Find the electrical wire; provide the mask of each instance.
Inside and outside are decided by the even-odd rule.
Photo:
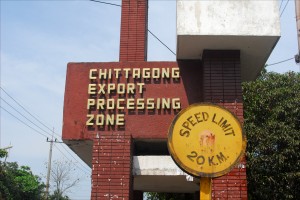
[[[148,29],[148,32],[156,39],[164,46],[173,54],[176,56],[176,53],[173,52],[175,51],[173,51],[163,42],[153,33]],[[92,0],[90,0],[90,1],[99,3],[111,5],[115,6],[122,7],[122,6],[118,4],[114,4],[102,1]]]
[[[91,173],[90,174],[90,169],[88,169],[71,154],[63,145],[62,146],[65,152],[66,151],[75,161],[76,162],[72,162],[72,159],[71,159],[64,154],[62,150],[58,148],[55,144],[58,143],[62,144],[63,142],[59,142],[58,141],[54,142],[54,145],[59,152],[76,167],[82,171],[83,173],[87,175],[87,177],[90,177]],[[38,130],[34,128],[27,123],[22,120],[4,108],[0,105],[0,108],[15,118],[23,124],[31,129],[37,133],[47,138],[49,137]],[[4,102],[10,107],[34,125],[40,129],[47,134],[51,136],[48,132],[43,129],[38,125],[29,119],[19,111],[11,105],[11,104],[1,97],[0,97],[3,102]],[[25,110],[26,110],[26,112],[36,119],[33,115],[18,102],[1,87],[1,90],[5,92],[11,99],[13,99],[15,103],[16,103]],[[43,123],[38,120],[37,121],[41,123]],[[81,165],[80,167],[78,164],[78,163]]]
[[[171,52],[176,56],[176,53],[175,53],[164,43],[154,34],[148,29],[148,32],[153,36],[163,45]]]
[[[275,63],[269,64],[267,64],[267,67],[270,66],[278,64],[289,61],[290,60],[295,59],[293,57],[282,61],[280,61]]]
[[[45,133],[51,136],[51,134],[46,131],[39,126],[35,123],[29,119],[15,108],[1,97],[0,98],[0,99],[4,102],[10,107],[18,113],[27,120],[31,123],[37,127]]]
[[[102,1],[94,0],[90,0],[90,1],[104,4],[115,6],[121,7],[121,5],[117,4],[110,3]]]
[[[285,8],[286,8],[289,1],[290,0],[287,0],[287,1],[280,15],[280,17],[281,17],[285,10]]]
[[[1,106],[0,105],[1,109],[2,109],[15,118],[25,125],[33,130],[37,133],[47,138],[48,136],[35,129],[20,119],[11,113],[7,110]]]
[[[43,129],[38,125],[32,121],[15,108],[9,103],[1,97],[0,97],[2,101],[6,103],[9,106],[23,117],[47,134],[51,136],[53,136],[52,135]],[[1,106],[0,106],[2,109],[15,118],[25,125],[33,130],[39,134],[45,136],[47,138],[49,137],[31,126],[27,123],[22,120],[10,112],[6,109]],[[15,104],[16,103],[24,109],[25,109],[28,114],[36,119],[33,115],[18,102],[2,88],[1,88],[10,98],[14,100]],[[64,146],[62,146],[65,151],[78,163],[81,164],[85,169],[85,166],[80,163]],[[58,141],[55,143],[60,143],[62,144],[63,142]],[[43,123],[39,121],[39,120],[37,121],[41,123]],[[65,156],[66,158],[68,157],[66,156]],[[63,154],[62,151],[61,153]]]
[[[83,169],[80,167],[75,163],[73,163],[76,167],[86,174],[89,175],[90,175],[90,172],[85,169],[86,168]],[[71,159],[66,156],[58,147],[54,142],[54,147],[56,147],[56,148],[67,160],[71,161]]]
[[[81,162],[77,161],[77,159],[65,148],[63,144],[65,143],[60,143],[63,149],[75,160],[84,168],[86,168],[86,166],[84,166]]]
[[[2,87],[0,87],[1,90],[9,97],[18,105],[27,113],[42,125],[53,133],[61,138],[61,136],[56,133],[50,128],[42,122],[36,117],[32,114],[23,106],[14,98]]]
[[[282,5],[284,0],[281,0],[281,2],[279,10],[281,10]]]

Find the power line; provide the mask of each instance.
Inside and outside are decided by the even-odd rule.
[[[281,61],[275,63],[269,64],[267,64],[267,67],[270,66],[278,64],[289,61],[290,60],[294,59],[294,57]]]
[[[42,122],[34,116],[23,106],[15,99],[4,90],[3,87],[0,87],[3,92],[6,92],[4,93],[8,96],[18,105],[26,112],[36,120],[49,130],[52,131],[52,130],[48,127]]]
[[[176,53],[175,53],[163,42],[153,33],[148,29],[148,32],[156,39],[164,46],[172,53],[176,56]],[[114,4],[102,1],[92,0],[90,0],[90,1],[99,3],[106,4],[114,6],[122,7],[122,6],[118,4]]]
[[[18,120],[26,126],[30,128],[39,134],[47,138],[48,141],[48,136],[42,133],[36,129],[29,125],[25,122],[4,108],[0,105],[1,109],[2,109],[12,116]],[[14,110],[30,122],[41,130],[49,135],[52,135],[50,134],[35,123],[29,119],[19,111],[15,108],[9,103],[1,97],[0,97],[2,101],[3,101]],[[86,171],[85,166],[81,164],[83,163],[78,162],[78,160],[63,146],[62,146],[65,151],[78,163],[85,169],[84,171],[83,169],[74,163],[75,166],[88,175],[91,175]],[[32,114],[19,103],[10,95],[1,87],[1,90],[5,92],[10,98],[14,100],[14,102],[18,104],[21,107],[29,114],[36,119]],[[70,160],[58,147],[57,148],[63,156],[69,160]],[[53,140],[54,143],[64,143],[59,141]],[[48,127],[38,120],[37,121],[39,122],[48,128]],[[54,133],[54,129],[52,132]]]
[[[2,101],[3,101],[8,105],[14,110],[30,122],[37,127],[47,134],[51,136],[51,134],[46,131],[39,126],[28,118],[15,108],[9,103],[1,97],[0,97]],[[44,125],[44,126],[50,130],[52,130],[44,124],[35,117],[26,109],[10,95],[1,87],[1,90],[5,92],[12,100],[25,110],[28,114],[34,118],[39,122]],[[26,123],[11,113],[7,110],[5,108],[1,107],[4,110],[17,119],[21,122],[28,127],[32,129],[38,133],[48,138],[48,136],[42,133]],[[80,163],[64,146],[62,146],[67,153],[77,162],[83,166],[85,169],[85,166]],[[56,141],[55,139],[55,143],[62,143],[64,142]],[[55,134],[54,130],[50,131]],[[67,158],[66,155],[65,157]]]
[[[87,172],[85,168],[83,169],[80,167],[75,163],[73,163],[76,167],[86,174],[89,175],[90,175],[88,171]],[[56,147],[57,150],[67,159],[71,161],[71,159],[70,159],[60,150],[56,144],[53,146]]]
[[[41,130],[47,134],[51,136],[51,134],[46,131],[32,121],[25,116],[10,104],[1,97],[0,98],[2,101],[3,101],[10,107],[18,113],[23,117],[26,119]]]
[[[39,134],[47,138],[47,135],[44,134],[35,129],[20,119],[11,113],[7,110],[1,106],[0,105],[1,109],[2,109],[15,118],[25,125],[33,130]]]
[[[282,5],[284,0],[281,0],[281,2],[279,10],[281,9]]]
[[[48,140],[48,139],[47,137],[47,142],[50,142],[50,147],[49,151],[48,164],[47,174],[46,183],[46,199],[48,199],[49,190],[50,184],[49,185],[50,179],[51,166],[52,162],[52,156],[53,142],[57,140],[53,140],[53,135],[51,139],[52,140]]]
[[[280,17],[281,17],[285,10],[285,8],[286,8],[289,1],[290,0],[287,0],[287,1],[280,15]]]
[[[32,114],[23,106],[14,98],[9,94],[8,93],[3,87],[0,87],[1,90],[9,97],[18,105],[27,113],[42,125],[46,128],[52,132],[51,128],[50,128],[42,122],[36,117]],[[54,134],[60,137],[61,137],[61,136],[57,134],[54,132]]]
[[[110,3],[102,1],[94,0],[90,0],[90,1],[104,4],[115,6],[121,7],[121,5],[117,4]]]
[[[155,35],[148,29],[148,32],[153,36],[163,45],[171,52],[176,56],[176,53],[175,53],[164,43]]]
[[[63,149],[75,160],[84,168],[85,168],[87,167],[82,164],[83,163],[78,162],[78,160],[65,148],[62,144]]]

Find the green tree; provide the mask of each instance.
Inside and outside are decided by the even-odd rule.
[[[41,181],[40,178],[32,173],[29,167],[25,166],[19,167],[16,162],[7,162],[5,163],[0,161],[0,199],[9,200],[30,200],[41,199],[43,192],[44,185]]]
[[[251,82],[247,82],[243,84],[245,128],[248,142],[247,147],[247,167],[248,189],[249,199],[296,199],[300,197],[300,139],[300,74],[290,72],[285,74],[269,73],[264,73],[255,81]]]
[[[49,200],[70,200],[70,198],[68,196],[64,196],[59,192],[55,190],[53,193],[54,194],[49,195]]]
[[[8,152],[6,150],[2,149],[0,149],[0,158],[3,158],[7,156]]]

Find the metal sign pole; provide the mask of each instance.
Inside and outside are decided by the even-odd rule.
[[[212,179],[207,177],[201,177],[200,180],[200,200],[211,200],[211,195],[212,183]]]

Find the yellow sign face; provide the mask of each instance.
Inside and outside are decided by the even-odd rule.
[[[221,176],[227,173],[239,162],[242,155],[244,154],[246,146],[246,139],[241,125],[237,118],[228,110],[219,106],[211,104],[194,104],[183,110],[175,117],[169,130],[168,141],[168,146],[170,154],[179,167],[191,175],[202,177],[216,177]]]

